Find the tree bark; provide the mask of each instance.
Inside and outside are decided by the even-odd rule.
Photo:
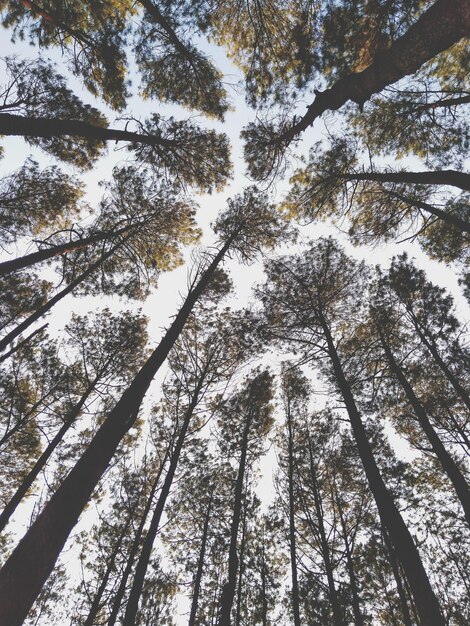
[[[415,73],[422,65],[466,36],[470,31],[470,8],[467,0],[437,0],[408,30],[405,34],[392,43],[388,49],[378,54],[371,64],[363,71],[347,75],[340,79],[330,88],[322,92],[317,92],[316,98],[308,108],[306,114],[290,128],[281,135],[278,142],[289,144],[327,110],[337,110],[350,100],[362,106],[371,96],[408,75]]]
[[[65,435],[75,421],[93,390],[96,384],[96,379],[86,390],[77,404],[72,409],[69,415],[55,436],[49,443],[15,493],[6,505],[0,516],[0,533],[3,531],[17,507],[33,484],[38,475],[46,465],[53,452],[63,439]]]
[[[334,491],[335,495],[335,500],[338,511],[345,547],[347,567],[349,576],[352,596],[352,603],[355,625],[356,626],[364,626],[364,622],[361,611],[359,593],[356,575],[352,555],[351,546],[348,540],[346,521],[345,520],[342,506],[335,485]]]
[[[412,591],[421,622],[427,626],[445,626],[445,622],[437,599],[433,591],[414,541],[383,480],[376,462],[372,449],[353,395],[348,383],[328,325],[325,318],[320,313],[320,320],[327,346],[328,351],[336,381],[346,407],[359,454],[363,465],[369,486],[376,502],[380,517],[386,529],[407,577]]]
[[[7,359],[19,350],[23,346],[28,343],[36,336],[43,332],[50,324],[46,323],[40,327],[36,329],[25,338],[19,342],[14,346],[6,353],[0,356],[0,363],[4,362]]]
[[[458,217],[428,203],[415,198],[411,198],[390,190],[386,190],[389,195],[410,205],[425,211],[431,214],[461,231],[469,233],[470,231],[470,222],[469,222]]]
[[[2,339],[0,341],[0,352],[4,350],[9,344],[25,330],[47,313],[50,309],[67,295],[73,291],[74,289],[97,269],[110,257],[121,244],[120,243],[114,246],[97,261],[90,266],[76,278],[72,281],[68,285],[35,311],[19,324]]]
[[[413,626],[411,620],[408,604],[404,588],[402,582],[396,557],[385,528],[383,528],[382,533],[384,541],[389,557],[390,564],[392,568],[401,605],[404,626]]]
[[[136,622],[137,613],[146,573],[150,559],[153,547],[159,528],[161,518],[171,488],[187,433],[188,428],[195,409],[199,401],[199,396],[203,383],[203,374],[197,385],[190,403],[186,411],[182,426],[178,436],[176,444],[170,459],[170,464],[159,496],[153,513],[150,525],[145,537],[139,558],[136,567],[123,621],[123,626],[134,626]]]
[[[170,149],[177,146],[176,141],[153,135],[146,135],[128,131],[102,127],[78,120],[70,119],[59,119],[39,117],[28,117],[2,113],[0,117],[0,135],[15,135],[48,138],[60,136],[75,136],[98,141],[108,141],[138,143],[161,148]]]
[[[237,541],[242,509],[243,491],[243,487],[246,467],[248,440],[249,432],[253,416],[252,411],[249,407],[244,427],[241,448],[241,452],[235,488],[234,501],[230,535],[229,559],[228,568],[228,577],[222,588],[220,603],[220,612],[218,622],[218,626],[230,626],[231,622],[231,612],[235,595],[238,566]]]
[[[168,448],[165,455],[160,465],[158,472],[152,485],[150,493],[131,546],[121,578],[118,589],[114,597],[110,614],[107,622],[107,626],[114,626],[116,622],[121,605],[126,590],[127,582],[131,573],[141,540],[146,522],[151,509],[154,497],[158,487],[159,481],[168,457]]]
[[[194,306],[228,249],[235,235],[233,235],[222,247],[189,295],[157,348],[153,352],[102,424],[86,450],[15,549],[0,572],[0,623],[16,626],[21,626],[35,600],[46,581],[70,533],[124,436],[136,421],[141,403],[153,378],[160,368],[174,344]]]
[[[128,231],[133,225],[129,225],[116,231],[99,232],[84,238],[45,248],[33,253],[7,261],[0,262],[0,276],[2,276],[31,266],[57,256],[66,254],[73,251],[83,249],[95,243],[113,238]]]
[[[341,178],[345,180],[370,181],[398,183],[405,183],[429,185],[444,185],[457,187],[465,191],[470,191],[470,174],[454,170],[442,170],[438,171],[410,172],[407,171],[401,172],[360,172],[341,175]]]
[[[384,352],[386,356],[391,370],[397,379],[403,390],[410,405],[417,418],[419,423],[429,442],[434,453],[452,484],[463,508],[466,519],[470,526],[470,490],[464,476],[451,456],[447,451],[430,421],[425,409],[415,394],[411,385],[396,360],[388,343],[382,333],[379,330],[379,334]]]
[[[412,307],[408,304],[404,303],[413,325],[420,339],[429,351],[451,385],[462,400],[469,411],[470,411],[470,396],[447,365],[441,356],[434,340],[434,339],[419,322],[413,311]]]
[[[209,523],[212,510],[213,495],[213,491],[211,491],[207,507],[206,512],[201,540],[198,564],[193,586],[193,591],[190,614],[188,624],[188,626],[195,626],[198,607],[199,597],[201,587],[204,565],[205,556],[208,534]]]
[[[294,477],[293,435],[292,428],[292,417],[290,409],[290,399],[288,396],[287,404],[288,446],[288,478],[289,500],[289,532],[290,554],[291,567],[292,587],[292,605],[294,621],[294,626],[301,626],[300,617],[300,606],[298,584],[297,557],[295,527]]]
[[[312,485],[312,491],[314,498],[315,510],[318,523],[317,527],[320,537],[320,546],[325,568],[328,583],[329,597],[335,626],[343,626],[343,622],[341,608],[339,601],[333,574],[333,568],[330,556],[330,550],[325,531],[323,509],[317,479],[310,434],[308,434],[308,442],[310,469],[310,477]]]

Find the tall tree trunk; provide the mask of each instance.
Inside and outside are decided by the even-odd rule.
[[[393,572],[400,601],[404,626],[412,626],[411,618],[405,591],[403,586],[397,561],[393,547],[390,542],[386,529],[382,528],[382,533],[384,541],[389,557],[390,564]]]
[[[6,353],[0,356],[0,363],[4,362],[7,359],[18,351],[22,347],[31,341],[35,337],[44,331],[50,324],[46,323],[40,327],[36,329],[26,337],[20,341],[14,346]]]
[[[470,174],[454,170],[443,170],[439,171],[409,172],[361,172],[341,175],[340,178],[344,180],[369,181],[397,183],[406,183],[432,185],[445,185],[457,187],[466,191],[470,191]]]
[[[204,373],[199,380],[190,403],[186,411],[182,426],[177,438],[177,442],[170,458],[170,463],[152,517],[150,525],[145,537],[139,558],[136,567],[123,621],[123,626],[135,626],[139,603],[144,583],[145,577],[154,543],[159,529],[161,517],[171,488],[187,433],[191,419],[198,402],[204,378]]]
[[[126,589],[128,580],[133,568],[135,560],[141,541],[145,525],[147,521],[160,480],[163,471],[170,451],[167,449],[164,457],[160,464],[157,474],[154,480],[142,515],[130,549],[126,560],[126,564],[120,580],[119,585],[113,600],[111,609],[106,626],[113,626],[115,625]]]
[[[244,501],[240,544],[239,561],[238,581],[237,588],[237,599],[235,619],[235,626],[241,626],[241,617],[242,591],[244,568],[244,557],[246,541],[246,524],[247,502],[246,497]]]
[[[429,351],[451,385],[462,400],[469,411],[470,411],[470,396],[461,384],[457,377],[453,373],[442,358],[437,347],[433,337],[427,331],[419,322],[410,305],[405,304],[405,307],[411,319],[411,321],[420,339]]]
[[[13,329],[0,341],[0,352],[4,350],[10,343],[24,331],[43,316],[56,304],[75,289],[77,286],[87,278],[109,258],[121,244],[121,243],[114,246],[97,261],[91,265],[82,273],[72,281],[63,289],[41,306]]]
[[[296,540],[295,517],[294,486],[294,465],[293,440],[292,417],[290,407],[290,399],[288,396],[287,403],[288,446],[288,481],[289,503],[289,532],[290,554],[292,585],[292,605],[294,621],[294,626],[300,626],[300,605],[298,585],[297,559]]]
[[[53,452],[63,439],[67,432],[74,423],[96,385],[97,378],[88,387],[80,399],[71,410],[60,429],[49,443],[23,481],[5,507],[0,516],[0,533],[3,531],[17,507],[33,484],[38,475],[46,465]]]
[[[160,368],[181,332],[190,313],[228,249],[235,235],[233,235],[222,247],[192,290],[157,348],[153,352],[115,406],[110,412],[85,451],[13,552],[0,572],[0,622],[12,626],[21,626],[42,587],[45,583],[70,533],[124,436],[136,421],[141,403],[153,378]]]
[[[249,407],[246,419],[242,439],[240,458],[235,489],[233,510],[230,534],[229,561],[228,566],[228,577],[222,588],[218,626],[230,626],[231,622],[231,612],[235,595],[238,566],[237,543],[242,508],[243,488],[245,475],[249,432],[253,416],[252,411]]]
[[[334,495],[340,521],[345,546],[346,560],[352,595],[352,604],[355,626],[364,626],[364,622],[361,611],[359,593],[356,575],[352,555],[351,546],[349,542],[348,537],[346,522],[344,518],[344,512],[335,483],[334,490]]]
[[[199,597],[201,587],[206,549],[208,534],[209,523],[212,510],[213,496],[213,489],[210,494],[205,516],[199,554],[197,569],[193,585],[193,590],[190,614],[188,624],[188,626],[195,626],[198,607]]]
[[[387,193],[390,197],[395,198],[411,206],[413,206],[432,215],[463,232],[470,232],[470,222],[469,222],[428,203],[415,198],[411,198],[387,189]]]
[[[261,582],[262,582],[262,600],[261,604],[262,618],[262,626],[268,626],[268,603],[267,599],[266,578],[266,566],[265,549],[264,536],[263,534],[262,555]]]
[[[382,478],[351,390],[348,383],[328,325],[325,319],[321,314],[321,323],[336,381],[346,407],[359,454],[363,465],[369,486],[376,502],[380,517],[388,533],[395,550],[397,557],[402,564],[411,588],[421,622],[427,626],[446,626],[439,604],[430,584],[428,577],[413,539],[395,503]]]
[[[451,456],[447,451],[440,438],[431,423],[425,409],[415,394],[411,385],[405,376],[401,368],[397,362],[387,341],[381,331],[379,331],[382,346],[392,372],[396,377],[404,392],[408,401],[412,408],[417,418],[419,423],[429,442],[434,453],[451,482],[462,505],[467,522],[470,526],[470,490],[464,476]]]
[[[341,608],[339,601],[333,574],[333,567],[330,556],[330,549],[325,531],[323,509],[317,479],[310,434],[308,434],[309,464],[310,462],[310,476],[312,484],[312,491],[314,498],[316,516],[318,521],[317,525],[320,538],[320,545],[328,583],[329,597],[333,615],[333,619],[335,626],[343,626],[343,622]]]
[[[0,113],[0,135],[15,136],[27,136],[47,138],[62,136],[75,136],[102,142],[110,141],[121,142],[121,141],[140,144],[169,149],[178,147],[178,142],[155,135],[148,135],[127,131],[97,126],[80,120],[37,117],[28,117],[5,113]]]
[[[132,224],[115,231],[99,232],[84,238],[49,247],[30,254],[0,263],[0,276],[8,274],[31,266],[57,256],[66,254],[75,250],[79,250],[84,249],[93,244],[102,241],[113,238],[128,231],[132,226]]]
[[[115,562],[118,555],[122,548],[122,542],[128,532],[131,520],[131,516],[129,516],[116,542],[112,552],[106,563],[106,569],[100,580],[100,584],[95,594],[86,619],[83,626],[94,626],[97,617],[104,604],[102,600],[107,585],[113,570],[115,566]]]
[[[381,91],[387,86],[396,82],[406,76],[414,73],[425,63],[469,34],[470,30],[470,11],[468,0],[437,0],[408,30],[405,34],[392,43],[388,49],[378,54],[371,64],[363,71],[347,75],[340,79],[330,88],[322,92],[317,92],[316,98],[308,108],[306,114],[277,140],[281,143],[288,144],[309,127],[320,116],[327,110],[337,110],[350,100],[362,106],[373,94]]]

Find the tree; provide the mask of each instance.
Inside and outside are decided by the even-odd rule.
[[[344,367],[338,347],[338,341],[342,333],[343,314],[347,316],[350,324],[350,311],[360,311],[361,305],[358,299],[362,293],[365,277],[363,266],[354,264],[331,240],[320,240],[317,247],[313,247],[303,256],[273,262],[267,265],[268,282],[260,295],[266,309],[267,323],[275,337],[297,343],[310,358],[327,358],[329,364],[328,375],[343,399],[362,463],[381,518],[386,528],[407,576],[420,617],[429,623],[442,624],[443,620],[439,604],[432,589],[415,543],[382,478],[352,391],[352,384]]]
[[[20,624],[48,576],[67,538],[113,455],[122,438],[135,422],[140,405],[153,378],[165,360],[183,328],[195,304],[209,283],[223,257],[230,250],[245,260],[253,259],[261,246],[273,246],[278,240],[288,236],[283,227],[281,217],[272,212],[272,208],[261,200],[253,189],[232,201],[227,211],[220,216],[215,229],[222,238],[225,234],[226,240],[213,258],[209,258],[197,277],[193,281],[187,298],[158,346],[146,361],[114,407],[109,413],[87,448],[6,563],[0,573],[0,610],[12,624]],[[19,597],[21,580],[23,600],[12,605],[9,585],[13,584]],[[29,559],[37,557],[37,549],[44,555],[40,558],[41,567],[34,570],[28,565]],[[259,213],[252,212],[253,204],[264,210]]]
[[[245,383],[241,390],[220,408],[218,417],[221,436],[227,448],[226,453],[239,456],[234,492],[230,534],[230,542],[228,558],[228,571],[226,580],[222,588],[218,620],[219,626],[231,626],[231,615],[237,584],[237,573],[239,568],[238,545],[238,539],[243,503],[246,474],[253,462],[260,453],[263,441],[272,423],[272,406],[270,402],[272,398],[272,375],[267,371],[255,371]],[[238,424],[229,424],[228,415],[239,420]]]
[[[449,3],[442,0],[436,0],[404,34],[378,53],[364,70],[345,75],[323,92],[316,90],[316,97],[302,117],[282,122],[277,128],[272,122],[248,125],[244,132],[246,142],[245,157],[249,164],[251,174],[257,179],[264,179],[269,177],[282,160],[285,149],[320,116],[327,110],[337,110],[350,100],[362,106],[374,93],[379,92],[387,86],[410,74],[414,74],[422,65],[466,36],[469,29],[469,15],[465,3],[457,1]],[[440,26],[438,36],[435,26],[438,22]]]
[[[145,122],[129,118],[125,130],[108,128],[106,118],[96,109],[83,103],[66,85],[65,79],[57,73],[51,64],[41,60],[30,63],[7,58],[6,67],[9,81],[4,88],[4,102],[0,115],[0,133],[4,135],[17,135],[25,137],[30,144],[39,146],[56,157],[84,169],[89,168],[104,151],[107,141],[127,142],[129,151],[133,152],[137,163],[146,164],[157,173],[165,172],[185,184],[193,185],[209,192],[220,188],[225,184],[231,169],[226,136],[211,130],[205,131],[189,121],[177,121],[173,118],[165,119],[155,113]],[[134,123],[135,131],[126,130],[130,122]]]

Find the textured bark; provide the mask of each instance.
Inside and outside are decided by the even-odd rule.
[[[346,407],[359,455],[361,459],[369,486],[376,502],[380,517],[387,531],[409,583],[421,622],[427,626],[446,626],[439,604],[431,586],[415,543],[383,480],[376,462],[372,449],[353,395],[348,383],[328,325],[324,317],[320,315],[321,324],[336,381]]]
[[[320,116],[327,110],[337,110],[350,100],[362,106],[371,96],[404,77],[414,73],[425,63],[469,34],[470,30],[470,6],[467,0],[437,0],[409,29],[404,35],[392,43],[388,49],[378,54],[371,64],[361,72],[352,73],[340,79],[330,88],[322,92],[318,92],[315,99],[308,109],[306,114],[280,137],[280,143],[289,144],[293,139],[304,131]]]
[[[203,382],[202,376],[198,383],[186,412],[180,431],[178,435],[175,447],[171,455],[170,462],[152,517],[150,525],[145,537],[139,558],[136,567],[123,621],[123,626],[135,626],[139,603],[154,543],[158,533],[161,519],[165,506],[174,478],[188,429],[195,409],[199,401],[199,396]]]
[[[292,605],[294,621],[294,626],[300,626],[300,606],[298,584],[297,559],[295,524],[294,480],[293,434],[292,429],[292,417],[290,409],[290,399],[288,396],[287,401],[287,408],[288,442],[288,479],[289,501],[289,534],[290,554],[292,585]]]
[[[0,572],[0,623],[12,626],[21,626],[35,600],[46,581],[67,539],[113,456],[121,440],[136,421],[141,403],[153,378],[160,368],[174,344],[194,306],[231,244],[230,238],[220,250],[189,295],[157,348],[153,352],[115,406],[110,412],[85,451],[13,552]]]
[[[195,626],[202,580],[203,575],[205,555],[208,536],[208,531],[211,513],[212,513],[213,491],[211,491],[207,507],[206,512],[200,546],[199,558],[193,586],[193,591],[190,614],[188,624],[188,626]]]
[[[413,410],[423,431],[427,438],[435,455],[439,461],[443,469],[453,486],[463,508],[465,516],[470,526],[470,490],[464,476],[456,463],[446,449],[430,421],[425,409],[415,394],[413,389],[395,358],[389,345],[382,333],[379,333],[383,349],[388,361],[391,370],[397,379],[403,390],[409,403]]]
[[[59,119],[39,117],[27,117],[3,113],[0,116],[0,135],[14,135],[48,138],[60,136],[75,136],[98,141],[108,141],[137,143],[169,149],[177,145],[175,141],[152,135],[146,135],[128,131],[102,127],[78,120],[70,119]]]
[[[401,172],[361,172],[341,175],[340,178],[346,180],[369,181],[397,183],[406,183],[428,185],[444,185],[457,187],[465,191],[470,191],[470,174],[454,170],[442,170],[438,171],[409,172],[407,171]]]

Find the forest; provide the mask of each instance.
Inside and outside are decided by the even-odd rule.
[[[0,0],[0,302],[0,626],[468,626],[470,615],[470,0]]]

